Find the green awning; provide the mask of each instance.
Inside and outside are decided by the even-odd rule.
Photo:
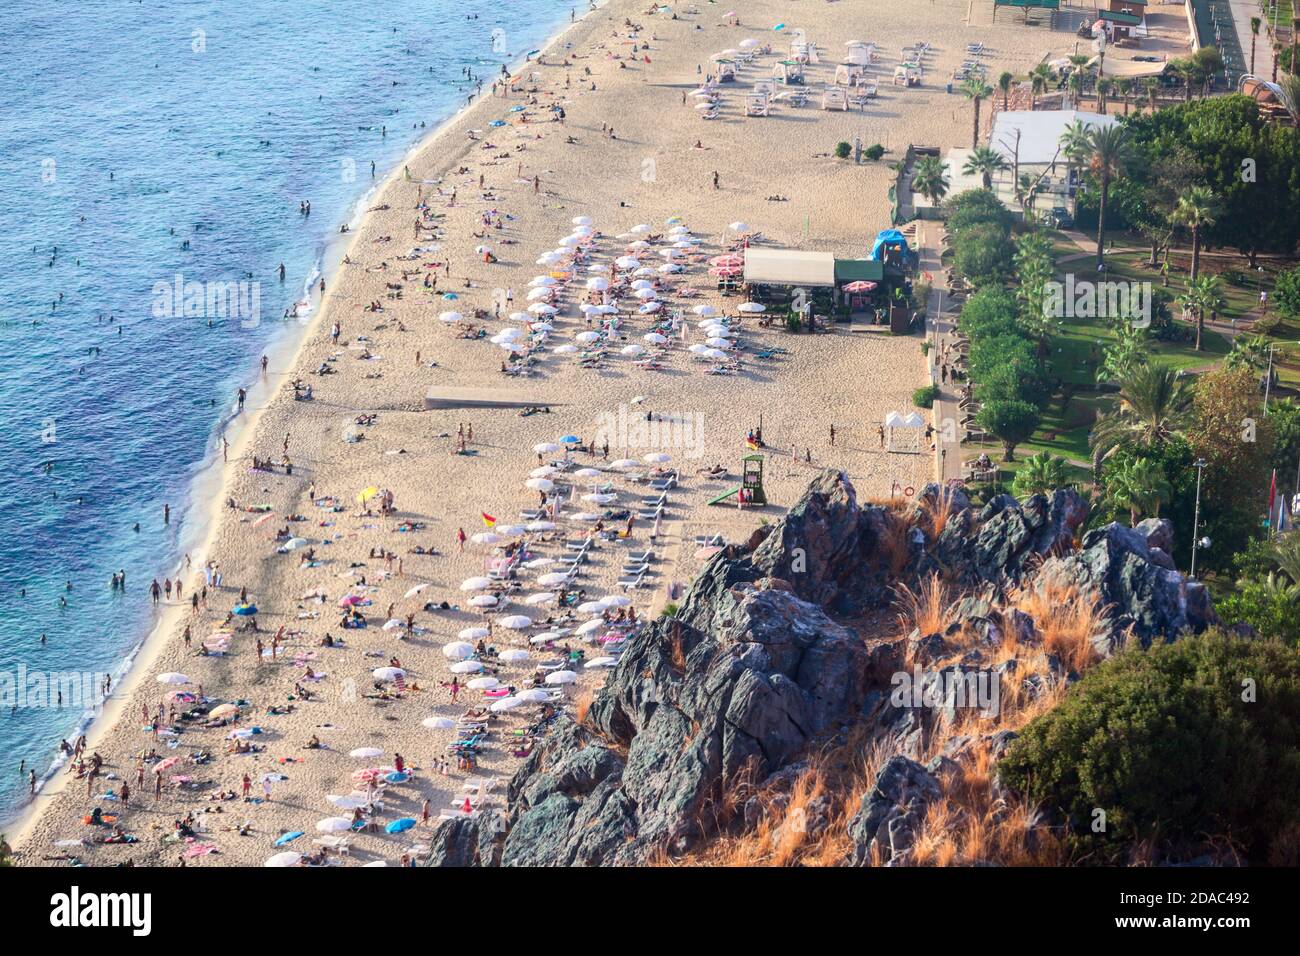
[[[1041,8],[1054,10],[1059,9],[1059,0],[995,0],[995,6],[1008,6],[1022,8]]]
[[[1123,25],[1129,25],[1133,26],[1138,25],[1142,22],[1143,17],[1136,15],[1111,11],[1100,11],[1100,15],[1101,19]]]
[[[857,281],[882,281],[884,272],[884,264],[878,261],[867,259],[844,260],[836,259],[834,265],[834,276],[837,283]]]

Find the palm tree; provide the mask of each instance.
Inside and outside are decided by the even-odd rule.
[[[1100,194],[1098,216],[1097,251],[1096,255],[1098,265],[1102,265],[1104,253],[1104,232],[1110,185],[1113,178],[1121,174],[1134,156],[1133,144],[1129,137],[1128,126],[1118,124],[1094,127],[1090,132],[1089,141],[1091,149],[1091,165],[1100,182]]]
[[[912,184],[913,190],[922,194],[931,202],[937,204],[947,193],[949,183],[945,165],[937,156],[923,156],[916,163],[913,171]]]
[[[973,127],[972,148],[977,147],[979,140],[980,118],[980,108],[982,100],[992,94],[992,88],[981,79],[977,77],[969,77],[962,83],[960,90],[973,104]]]
[[[1171,497],[1171,488],[1159,462],[1149,458],[1133,458],[1115,467],[1106,475],[1106,497],[1120,507],[1129,508],[1131,525],[1136,526],[1142,514],[1149,512],[1152,516],[1158,516],[1161,503]]]
[[[1262,372],[1268,366],[1269,350],[1269,341],[1266,336],[1257,334],[1244,334],[1236,338],[1225,361],[1229,368],[1243,367]]]
[[[1097,80],[1096,89],[1097,87],[1099,112],[1103,115],[1107,115],[1108,98],[1113,89],[1113,82],[1108,78],[1102,77]]]
[[[1050,494],[1057,489],[1068,484],[1069,480],[1066,460],[1060,457],[1053,456],[1045,451],[1026,459],[1013,479],[1012,490],[1016,497],[1024,499],[1036,494]]]
[[[1249,71],[1253,76],[1255,72],[1256,52],[1256,44],[1262,22],[1261,17],[1250,17],[1250,23],[1251,37],[1250,66]]]
[[[1143,82],[1144,87],[1148,96],[1150,112],[1154,113],[1157,109],[1157,101],[1160,83],[1156,77],[1147,77]]]
[[[1199,274],[1202,232],[1204,228],[1215,225],[1218,209],[1218,201],[1209,187],[1198,185],[1191,188],[1188,193],[1179,197],[1173,213],[1173,219],[1191,230],[1192,242],[1192,257],[1189,282],[1194,284]]]
[[[962,168],[962,174],[967,175],[980,174],[982,178],[983,188],[987,190],[992,188],[992,177],[994,173],[1006,169],[1008,165],[1006,161],[999,153],[987,146],[977,146],[968,156]]]
[[[1191,394],[1187,385],[1172,368],[1154,364],[1141,364],[1130,368],[1120,380],[1116,406],[1095,422],[1090,439],[1095,470],[1100,470],[1101,463],[1118,449],[1126,445],[1135,445],[1141,448],[1152,448],[1181,433],[1191,420]]]
[[[1279,84],[1282,103],[1296,124],[1300,126],[1300,75],[1290,74],[1282,79]]]
[[[1051,76],[1051,69],[1046,63],[1040,63],[1033,68],[1029,74],[1031,85],[1031,111],[1036,110],[1038,97],[1044,93]]]
[[[999,75],[998,82],[998,86],[1002,93],[1003,112],[1009,110],[1009,92],[1015,76],[1010,72],[1004,72]]]
[[[1222,279],[1218,276],[1201,276],[1189,283],[1187,290],[1179,298],[1179,304],[1187,311],[1193,312],[1196,317],[1196,335],[1194,348],[1201,351],[1204,324],[1207,313],[1214,315],[1225,306]]]
[[[1300,535],[1293,531],[1279,536],[1274,545],[1272,555],[1274,564],[1295,583],[1300,584]]]
[[[1118,80],[1116,85],[1123,99],[1123,116],[1129,116],[1129,101],[1134,89],[1132,80],[1127,78],[1123,78]]]

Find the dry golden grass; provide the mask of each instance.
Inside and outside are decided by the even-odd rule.
[[[920,582],[915,590],[903,583],[895,587],[895,605],[898,609],[897,618],[902,636],[906,636],[914,629],[919,629],[922,635],[944,632],[953,621],[951,589],[937,574],[932,574]]]
[[[1032,617],[1042,638],[1042,647],[1046,652],[1054,655],[1069,669],[1080,673],[1097,661],[1098,656],[1091,639],[1102,629],[1104,609],[1092,595],[1084,594],[1076,587],[1041,579],[1036,585],[1022,586],[1009,596],[1008,606],[1017,608]]]
[[[576,723],[581,724],[585,724],[587,716],[594,698],[594,689],[589,687],[581,689],[574,699],[574,718]]]

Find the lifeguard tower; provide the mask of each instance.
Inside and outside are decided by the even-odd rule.
[[[861,65],[847,64],[842,64],[837,67],[834,82],[836,85],[845,86],[856,86],[862,79],[864,75],[864,69]]]
[[[849,104],[847,92],[842,86],[830,86],[823,91],[821,107],[825,110],[848,110]]]
[[[708,505],[722,504],[734,496],[739,507],[751,506],[764,507],[767,503],[763,483],[764,456],[756,453],[743,457],[742,462],[742,484],[707,502]]]

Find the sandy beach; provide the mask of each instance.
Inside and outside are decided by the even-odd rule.
[[[423,144],[374,196],[295,356],[269,364],[263,403],[252,393],[241,438],[230,447],[208,541],[192,554],[182,601],[160,605],[160,628],[88,740],[104,766],[91,782],[63,773],[41,792],[14,845],[18,863],[43,866],[69,856],[91,865],[260,865],[279,851],[319,852],[320,819],[353,816],[347,796],[383,801],[337,863],[356,865],[416,854],[441,814],[475,801],[497,801],[545,707],[580,708],[608,671],[584,666],[606,650],[573,630],[594,615],[576,606],[616,594],[632,601],[605,614],[657,615],[692,578],[707,555],[698,538],[741,542],[792,504],[820,468],[843,469],[860,493],[878,500],[933,479],[933,455],[886,452],[876,429],[888,411],[910,412],[912,391],[928,381],[919,335],[895,337],[841,324],[825,335],[795,335],[737,311],[741,297],[720,295],[707,264],[739,241],[730,224],[743,220],[765,245],[865,256],[877,230],[889,227],[891,168],[908,144],[968,146],[972,106],[943,87],[972,41],[988,44],[987,73],[1024,72],[1064,36],[989,15],[991,7],[944,0],[912,6],[896,21],[877,3],[758,0],[740,7],[737,26],[714,5],[676,5],[676,17],[627,0],[613,0],[579,21],[507,84],[504,80]],[[746,117],[743,93],[786,55],[794,29],[818,46],[820,62],[808,65],[809,104],[780,104],[769,117]],[[864,110],[822,111],[819,92],[851,39],[877,43],[879,94]],[[568,650],[585,654],[551,703],[466,717],[497,699],[462,684],[485,674],[522,691],[541,663],[568,671]],[[658,313],[644,313],[630,288],[620,294],[616,329],[578,307],[603,298],[587,280],[625,273],[614,261],[633,254],[651,268]],[[462,584],[497,567],[517,535],[482,544],[470,536],[530,522],[544,495],[549,481],[556,528],[527,534],[525,563],[511,579],[468,590]],[[766,46],[722,92],[719,118],[704,120],[692,96],[716,54],[750,36]],[[762,427],[765,509],[705,504],[739,483],[747,433]],[[574,515],[609,512],[564,606],[528,596],[559,590],[536,579],[564,569],[567,545],[596,527]],[[447,645],[491,620],[490,648],[528,651],[525,661],[481,654],[482,674],[465,668],[453,703]],[[699,359],[701,305],[728,317],[741,348],[726,364]],[[496,400],[550,409],[525,416],[519,407],[424,409],[430,388],[489,390]],[[890,84],[901,47],[923,39],[931,44],[922,87]],[[460,766],[449,747],[483,721],[490,731],[474,767]],[[884,160],[857,164],[831,155],[838,141],[886,145]],[[236,722],[181,719],[194,704],[176,691],[239,711]],[[582,261],[536,262],[584,221],[592,231],[573,240]],[[98,805],[137,842],[98,843],[110,830],[81,822]],[[677,473],[659,518],[622,518],[652,507],[652,479]],[[544,331],[509,316],[548,301],[557,310]],[[654,554],[638,587],[620,587],[626,566],[647,549]],[[602,359],[584,363],[584,333],[601,334]],[[662,343],[645,337],[677,311],[681,324]],[[677,224],[698,241],[665,259]],[[366,627],[341,627],[345,598],[365,617]],[[368,789],[360,771],[383,780],[401,754],[404,773]],[[431,821],[389,834],[388,823],[420,818],[427,802]],[[210,561],[222,575],[195,611]],[[177,840],[173,824],[190,813],[194,833]],[[549,628],[569,629],[550,647],[534,639]],[[526,374],[507,374],[513,340]],[[131,801],[96,800],[128,783]],[[295,400],[294,381],[311,387],[311,400]],[[256,616],[228,615],[246,597]],[[469,602],[483,593],[498,598],[488,609]],[[512,629],[501,622],[523,615],[532,626]],[[159,683],[165,673],[185,675],[188,683]],[[373,673],[400,667],[400,683]]]

